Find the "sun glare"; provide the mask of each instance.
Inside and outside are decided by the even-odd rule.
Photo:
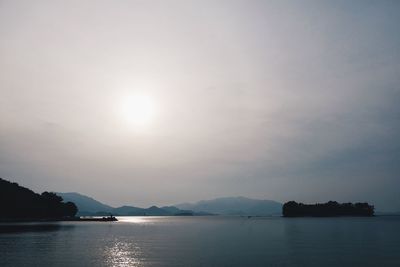
[[[149,125],[154,120],[155,112],[155,106],[154,99],[147,95],[131,95],[126,97],[121,101],[120,106],[120,115],[125,123],[126,123],[137,128],[143,128]]]

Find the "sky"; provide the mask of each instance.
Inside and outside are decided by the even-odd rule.
[[[227,196],[243,196],[284,202],[294,200],[308,203],[335,200],[340,202],[367,201],[384,211],[400,211],[400,1],[219,1],[30,1],[0,0],[0,177],[16,182],[35,191],[78,192],[115,206],[128,204],[137,206],[164,205]]]

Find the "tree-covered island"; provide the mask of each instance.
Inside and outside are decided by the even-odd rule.
[[[374,206],[370,205],[367,203],[345,203],[341,204],[335,201],[330,201],[326,203],[308,204],[298,203],[294,201],[289,201],[283,205],[282,211],[283,217],[322,217],[345,216],[374,216]]]

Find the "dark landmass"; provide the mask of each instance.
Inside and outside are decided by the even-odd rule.
[[[109,222],[118,221],[118,219],[111,215],[110,216],[98,218],[94,217],[77,217],[76,220],[72,219],[72,221],[79,221],[86,222],[84,221],[90,222],[94,222],[92,221],[99,222]]]
[[[278,202],[270,200],[263,200],[253,199],[242,197],[226,197],[209,200],[204,200],[194,203],[186,203],[174,205],[178,208],[193,211],[196,213],[217,214],[221,215],[246,216],[264,216],[281,215],[282,209],[282,204]]]
[[[20,186],[16,183],[13,183],[0,178],[0,221],[22,221],[45,220],[56,220],[74,218],[78,210],[75,204],[71,202],[63,202],[62,197],[58,196],[54,193],[48,192],[43,192],[42,194],[38,194],[27,188]]]
[[[118,221],[118,219],[113,216],[99,217],[95,217],[89,216],[91,217],[86,217],[74,216],[74,217],[50,218],[4,218],[0,219],[1,224],[2,223],[13,223],[17,222],[20,223],[41,222],[58,222],[65,221],[84,222],[107,222]]]
[[[298,203],[294,201],[291,201],[284,204],[282,209],[282,213],[284,217],[323,217],[346,216],[374,216],[374,206],[370,205],[367,203],[345,203],[341,204],[335,201],[330,201],[326,203],[308,204]]]

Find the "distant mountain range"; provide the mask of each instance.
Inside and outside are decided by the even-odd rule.
[[[84,195],[75,192],[69,193],[60,193],[44,192],[41,194],[37,194],[32,191],[17,184],[4,180],[0,178],[0,221],[44,219],[58,219],[77,216],[102,216],[106,215],[135,216],[168,216],[209,215],[228,215],[251,216],[261,216],[282,215],[282,204],[272,200],[264,200],[252,199],[244,197],[226,197],[200,201],[195,203],[183,203],[170,206],[142,208],[133,206],[122,206],[116,208]],[[399,215],[400,212],[381,212],[377,211],[375,215]],[[368,203],[355,203],[354,207],[365,207],[373,210],[373,206],[369,206]],[[306,205],[299,203],[301,209],[315,206],[320,208],[323,204]],[[345,203],[346,213],[352,203]],[[326,204],[331,204],[336,202],[331,201]],[[285,204],[286,206],[293,202],[292,201]]]
[[[244,215],[261,216],[280,215],[282,210],[282,204],[278,202],[270,200],[260,200],[241,197],[233,197],[219,198],[211,200],[205,200],[194,203],[185,203],[172,206],[166,206],[162,207],[152,206],[148,208],[141,208],[133,206],[123,206],[116,208],[110,206],[102,203],[90,197],[77,193],[56,193],[66,201],[74,202],[78,208],[78,215],[105,215],[109,214],[125,216],[139,216],[143,215],[152,216],[190,215],[209,215],[213,214],[218,215]]]
[[[203,212],[224,215],[244,215],[261,216],[280,215],[282,212],[282,204],[278,202],[270,200],[263,200],[253,199],[242,197],[226,197],[222,198],[218,198],[210,200],[204,200],[194,203],[186,203],[174,205],[180,209],[191,210],[195,212]]]
[[[162,216],[185,215],[202,215],[200,214],[195,214],[191,211],[186,210],[182,210],[175,207],[162,207],[152,206],[148,208],[141,208],[133,206],[123,206],[115,208],[108,205],[102,203],[92,198],[78,193],[73,192],[71,193],[56,193],[60,196],[66,201],[74,202],[78,208],[78,215],[83,216],[89,216],[98,215],[100,216],[112,214],[112,215],[129,216]]]

